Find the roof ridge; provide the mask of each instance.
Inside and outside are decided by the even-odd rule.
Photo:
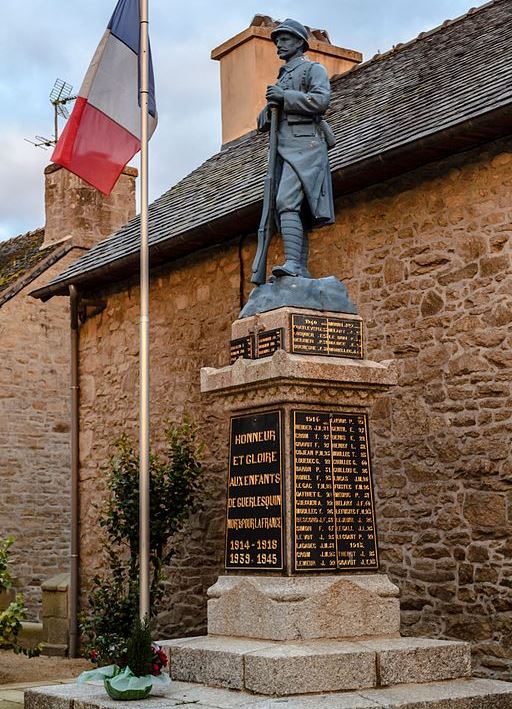
[[[45,227],[38,227],[38,228],[22,233],[0,242],[0,250],[9,243],[21,238],[35,236],[40,232],[44,232]]]
[[[72,244],[68,243],[60,244],[51,250],[47,249],[39,252],[41,255],[48,251],[40,260],[28,266],[25,271],[6,283],[5,287],[0,290],[0,307],[10,300],[52,266],[73,248]]]
[[[382,52],[378,52],[369,59],[363,62],[354,65],[346,72],[333,76],[331,82],[340,80],[352,73],[384,59],[387,59],[393,56],[415,44],[430,37],[435,34],[441,33],[456,24],[463,21],[476,14],[490,7],[506,0],[490,0],[482,5],[470,8],[467,12],[453,19],[446,19],[440,24],[428,30],[422,31],[416,36],[406,42],[395,44],[392,48]]]

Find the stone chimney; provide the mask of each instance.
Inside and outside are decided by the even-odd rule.
[[[271,38],[271,32],[279,23],[266,16],[256,14],[249,27],[213,50],[210,57],[220,62],[221,82],[222,128],[223,146],[254,130],[256,117],[265,104],[265,94],[267,85],[275,83],[279,69],[282,64],[276,54],[275,46]],[[307,55],[310,60],[320,62],[325,66],[330,78],[335,75],[344,73],[362,61],[362,53],[341,48],[331,44],[327,32],[308,28],[310,35],[310,48]]]
[[[58,165],[52,164],[45,169],[45,209],[46,217],[44,241],[41,248],[45,248],[49,245],[69,237],[73,237],[73,245],[85,248],[90,248],[115,231],[135,216],[135,179],[138,173],[136,169],[128,167],[124,169],[109,197],[107,197],[72,173]]]

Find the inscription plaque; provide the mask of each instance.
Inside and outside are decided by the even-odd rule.
[[[259,332],[257,337],[256,358],[260,358],[273,355],[272,354],[282,347],[283,335],[283,329],[281,328]]]
[[[283,516],[282,493],[281,414],[278,410],[257,414],[235,417],[231,419],[229,470],[228,477],[225,566],[227,570],[279,570],[283,568]]]
[[[298,354],[313,354],[326,356],[345,357],[363,359],[362,321],[358,320],[338,318],[318,315],[291,314],[291,352]]]
[[[294,566],[297,571],[369,570],[378,568],[378,558],[373,494],[369,453],[367,416],[363,414],[293,410],[292,415],[292,448],[294,515]]]
[[[253,359],[254,355],[254,335],[253,334],[230,341],[230,366],[240,357],[248,359]]]
[[[283,328],[278,328],[273,330],[263,331],[230,341],[230,364],[232,364],[240,357],[248,359],[257,359],[270,356],[278,349],[282,348],[283,336]]]

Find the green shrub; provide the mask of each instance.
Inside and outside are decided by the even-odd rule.
[[[12,588],[12,578],[9,566],[9,557],[10,553],[9,550],[14,542],[14,537],[9,536],[4,540],[0,540],[0,590],[6,590]]]
[[[27,610],[24,603],[23,595],[18,593],[15,598],[5,610],[0,610],[0,648],[5,649],[11,649],[16,653],[21,653],[31,657],[39,655],[42,648],[38,645],[32,648],[26,648],[21,646],[19,642],[18,637],[22,629],[22,621],[26,619],[27,615]],[[14,541],[14,537],[10,536],[3,540],[0,539],[0,591],[4,591],[12,588],[12,575],[9,566],[10,548]]]
[[[138,614],[139,578],[139,466],[138,452],[124,435],[115,444],[115,452],[110,461],[107,477],[108,499],[100,511],[100,526],[106,530],[108,573],[93,578],[86,611],[81,614],[81,626],[85,653],[98,663],[118,662],[126,653],[135,618]],[[172,538],[181,528],[191,513],[197,509],[203,467],[199,461],[201,451],[195,440],[195,430],[187,420],[180,424],[169,423],[165,430],[166,451],[164,455],[150,455],[151,490],[150,495],[150,545],[151,585],[150,596],[151,616],[155,615],[163,595],[163,568],[171,562],[174,552]]]
[[[139,616],[136,616],[135,621],[131,635],[127,643],[126,661],[127,665],[135,676],[140,677],[151,674],[153,654],[150,628],[149,625],[149,620],[146,615],[144,622],[141,621]]]

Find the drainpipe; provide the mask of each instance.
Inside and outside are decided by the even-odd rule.
[[[70,582],[70,608],[69,631],[69,656],[73,658],[78,657],[79,634],[78,629],[79,570],[79,374],[78,370],[79,358],[79,321],[78,312],[79,300],[78,291],[72,284],[69,288],[70,296],[70,328],[71,362],[71,499]]]

